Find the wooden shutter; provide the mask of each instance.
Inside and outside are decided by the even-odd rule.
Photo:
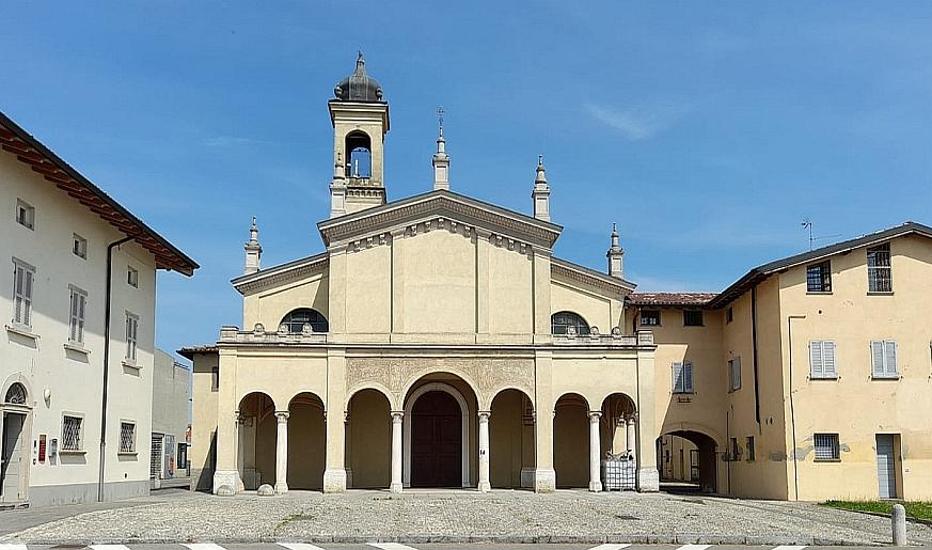
[[[897,364],[897,356],[896,341],[885,341],[884,346],[885,374],[888,376],[896,376],[898,371]]]
[[[822,378],[825,374],[823,358],[823,353],[822,342],[818,341],[810,341],[810,356],[811,378]]]
[[[832,341],[822,341],[822,358],[823,376],[828,377],[835,377],[837,374],[835,360],[835,343]]]
[[[740,389],[742,384],[741,381],[741,357],[736,357],[734,361],[735,371],[735,389]]]
[[[872,375],[875,376],[882,377],[885,371],[884,366],[884,345],[883,341],[872,341],[870,345],[871,347],[872,371]]]
[[[683,390],[686,393],[691,393],[694,391],[693,386],[693,366],[691,362],[685,362],[682,368]]]
[[[672,365],[672,384],[673,392],[676,393],[684,391],[683,386],[683,364],[679,362],[673,362]]]

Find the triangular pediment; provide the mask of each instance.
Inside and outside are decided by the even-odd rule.
[[[437,190],[317,223],[324,243],[328,247],[334,244],[345,243],[380,233],[388,232],[438,218],[447,221],[469,226],[550,250],[562,231],[562,226],[548,222],[446,190]]]

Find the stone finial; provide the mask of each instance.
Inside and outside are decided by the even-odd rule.
[[[250,229],[250,238],[245,244],[245,259],[244,274],[251,274],[259,271],[262,248],[259,242],[259,231],[257,226],[256,217],[252,217],[252,221]]]
[[[539,155],[534,185],[532,193],[533,209],[534,217],[544,221],[550,221],[550,212],[549,203],[550,187],[547,181],[545,169],[542,160],[542,155]]]
[[[336,159],[334,165],[333,178],[330,185],[331,199],[331,210],[330,217],[333,218],[346,214],[346,168],[343,161],[341,152],[336,152]]]
[[[613,222],[611,236],[611,244],[609,249],[606,254],[608,261],[608,271],[609,275],[616,278],[623,279],[623,259],[624,251],[620,246],[616,224]]]
[[[439,134],[437,140],[437,150],[432,159],[433,173],[434,171],[433,186],[434,190],[442,189],[449,190],[449,176],[450,158],[445,149],[445,140],[443,132],[443,117],[444,111],[443,107],[439,107],[437,111],[438,115],[439,129]]]

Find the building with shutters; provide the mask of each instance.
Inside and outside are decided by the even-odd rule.
[[[0,114],[0,224],[3,237],[0,241],[0,310],[4,314],[0,360],[0,507],[27,505],[34,506],[124,498],[149,494],[149,430],[151,419],[157,270],[173,270],[190,277],[198,265],[2,113]]]
[[[224,495],[270,483],[279,493],[296,488],[337,492],[352,488],[529,488],[542,493],[562,488],[658,490],[662,476],[695,483],[697,488],[732,495],[781,499],[872,498],[885,494],[929,499],[932,477],[929,394],[931,325],[922,316],[932,296],[932,229],[912,223],[755,268],[722,293],[639,294],[624,275],[624,252],[615,228],[608,234],[605,271],[562,260],[552,253],[563,228],[550,217],[550,185],[541,159],[529,180],[530,213],[516,212],[472,198],[456,187],[441,123],[433,165],[433,188],[411,197],[388,201],[383,145],[390,128],[389,105],[360,55],[353,73],[338,83],[328,104],[334,133],[330,217],[317,223],[325,250],[281,265],[262,267],[258,224],[253,220],[245,247],[245,272],[231,281],[243,298],[243,326],[221,327],[216,343],[179,350],[194,362],[193,484]]]

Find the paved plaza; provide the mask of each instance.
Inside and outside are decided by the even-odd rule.
[[[496,491],[486,494],[464,491],[431,491],[397,494],[375,491],[351,491],[341,495],[294,491],[282,496],[260,497],[250,493],[229,497],[174,491],[128,502],[123,506],[85,512],[80,504],[48,511],[19,510],[0,512],[0,542],[24,544],[94,544],[282,542],[356,544],[389,541],[412,544],[441,543],[565,543],[597,545],[603,543],[778,545],[875,545],[890,544],[890,523],[888,519],[801,503],[750,501],[701,496],[565,491],[544,495],[520,491]],[[932,546],[932,526],[909,524],[910,542]],[[42,513],[44,519],[37,521],[33,515]]]

